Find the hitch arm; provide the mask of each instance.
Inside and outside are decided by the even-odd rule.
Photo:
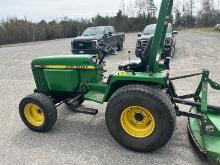
[[[196,102],[188,100],[176,98],[174,96],[173,101],[180,104],[181,104],[193,106],[200,108],[201,108],[201,103],[200,102]],[[216,111],[220,112],[220,106],[211,105],[207,105],[207,107],[210,111],[210,109]]]

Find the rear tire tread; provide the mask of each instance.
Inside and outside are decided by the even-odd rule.
[[[117,98],[123,95],[128,95],[136,93],[136,97],[138,95],[143,95],[141,94],[147,95],[151,97],[156,100],[157,103],[163,106],[163,108],[167,110],[165,114],[166,114],[169,121],[169,124],[172,126],[167,129],[168,133],[168,136],[161,137],[159,141],[156,144],[149,146],[143,150],[143,149],[132,148],[128,146],[125,146],[126,148],[134,150],[140,152],[146,152],[153,151],[161,147],[167,143],[173,134],[176,123],[176,116],[175,111],[171,102],[171,101],[168,96],[164,93],[159,90],[161,89],[155,88],[157,87],[143,85],[135,84],[131,84],[133,85],[128,85],[121,88],[114,92],[109,101],[107,106],[106,115],[106,122],[108,129],[111,127],[111,123],[107,122],[108,118],[109,112],[108,112],[112,104],[116,104],[113,102],[117,102]],[[114,137],[114,135],[113,135],[110,130],[110,134],[115,138],[114,139],[120,143],[120,140]]]

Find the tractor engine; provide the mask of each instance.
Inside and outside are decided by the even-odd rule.
[[[32,69],[36,85],[38,91],[45,92],[87,92],[87,83],[95,83],[102,80],[103,74],[103,66],[98,64],[96,56],[92,55],[60,55],[56,56],[44,57],[37,58],[32,61]]]

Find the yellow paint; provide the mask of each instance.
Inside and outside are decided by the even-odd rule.
[[[66,69],[68,67],[64,65],[46,65],[46,68],[49,69]]]
[[[123,76],[125,76],[126,72],[124,71],[118,71],[118,75]]]
[[[54,69],[95,69],[95,66],[77,66],[63,65],[48,65],[42,66],[44,65],[40,66],[42,65],[34,65],[35,68],[39,68]]]
[[[125,132],[134,137],[141,138],[143,138],[151,135],[153,132],[155,128],[155,121],[153,116],[149,110],[143,107],[137,106],[130,106],[123,110],[123,111],[120,118],[121,127],[122,126]],[[138,118],[139,115],[139,120]]]
[[[45,116],[42,110],[37,105],[33,103],[30,103],[26,105],[24,109],[24,113],[25,117],[30,124],[34,126],[42,126],[45,120]]]

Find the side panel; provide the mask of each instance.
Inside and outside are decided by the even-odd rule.
[[[150,75],[149,73],[145,72],[136,72],[134,73],[130,72],[121,71],[117,72],[111,77],[110,84],[112,84],[116,82],[117,81],[128,81],[143,82],[147,82],[154,83],[162,85],[166,85],[167,83],[166,75],[165,74],[161,72],[162,73],[158,73],[154,75]]]
[[[102,78],[102,71],[98,69],[93,69],[95,70],[79,70],[79,74],[80,80],[78,80],[82,83],[95,83],[101,80]]]
[[[51,91],[61,91],[70,92],[75,90],[79,84],[78,75],[78,70],[68,70],[50,69],[44,69],[45,75],[50,92]]]

